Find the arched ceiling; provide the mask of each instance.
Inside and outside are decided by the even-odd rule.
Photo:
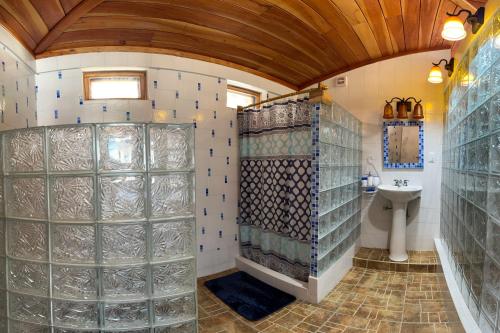
[[[6,27],[38,58],[81,52],[100,51],[137,51],[170,54],[209,61],[248,71],[297,89],[304,87],[342,72],[379,60],[420,51],[450,48],[452,44],[442,39],[440,35],[446,12],[452,12],[462,8],[473,11],[488,0],[237,0],[0,0],[0,23]]]

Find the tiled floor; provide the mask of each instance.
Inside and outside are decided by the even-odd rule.
[[[306,333],[310,332],[331,333],[444,333],[464,332],[453,304],[442,273],[391,272],[353,267],[337,286],[320,304],[312,305],[301,301],[297,301],[259,322],[249,322],[231,310],[208,290],[203,286],[203,282],[216,276],[199,279],[199,333],[245,333],[254,332],[277,333],[285,332]],[[219,275],[230,274],[230,270]]]
[[[360,248],[353,259],[353,265],[357,267],[383,270],[403,272],[419,272],[438,273],[442,271],[437,252],[433,251],[408,251],[408,260],[401,262],[394,262],[389,259],[389,251],[385,249]]]

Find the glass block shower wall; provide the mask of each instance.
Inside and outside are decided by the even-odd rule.
[[[315,105],[313,116],[313,181],[312,240],[312,276],[319,276],[334,264],[355,242],[360,237],[361,217],[361,190],[360,186],[361,170],[361,122],[346,110],[334,102],[332,105],[320,104]]]
[[[445,121],[441,210],[441,236],[445,243],[454,274],[465,300],[475,319],[483,332],[498,332],[500,327],[499,312],[500,287],[500,88],[500,13],[498,11],[482,29],[456,69],[446,91],[448,109]]]
[[[196,333],[194,181],[194,136],[192,125],[136,124],[115,124],[45,127],[9,131],[1,134],[3,158],[1,203],[0,254],[0,332],[147,332]]]

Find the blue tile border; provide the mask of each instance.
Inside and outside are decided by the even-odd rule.
[[[311,183],[311,249],[310,256],[311,254],[310,267],[310,275],[314,277],[318,277],[318,249],[319,227],[319,180],[320,176],[319,169],[320,145],[319,140],[319,132],[321,103],[313,104],[311,118],[312,156],[311,165],[312,166]]]

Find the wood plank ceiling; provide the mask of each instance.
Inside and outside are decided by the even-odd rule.
[[[103,51],[141,51],[176,55],[209,61],[245,70],[297,89],[302,88],[348,70],[383,59],[416,52],[448,48],[453,46],[439,36],[447,13],[463,8],[473,11],[488,0],[237,0],[0,0],[0,23],[8,29],[38,58],[82,52]]]

